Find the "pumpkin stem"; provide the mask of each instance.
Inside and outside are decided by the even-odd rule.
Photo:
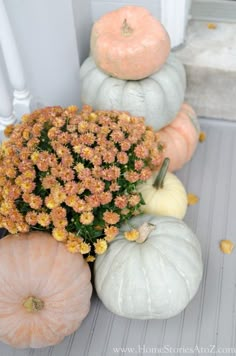
[[[168,170],[170,160],[169,158],[165,158],[163,162],[159,172],[153,184],[153,187],[157,189],[162,189],[164,185],[164,181],[166,176],[166,174]]]
[[[40,299],[33,296],[29,296],[24,302],[23,305],[28,312],[36,312],[42,310],[44,307],[44,302]]]
[[[127,19],[124,19],[121,29],[123,35],[126,36],[130,36],[132,34],[133,30],[128,24],[127,21]]]
[[[150,223],[144,222],[146,223],[144,223],[138,228],[139,236],[135,241],[138,243],[142,243],[145,242],[151,232],[151,231],[155,229],[155,225]]]

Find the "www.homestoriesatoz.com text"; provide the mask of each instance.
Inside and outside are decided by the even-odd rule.
[[[194,347],[186,346],[177,347],[173,347],[169,345],[164,345],[160,347],[153,347],[149,346],[145,345],[137,345],[137,347],[113,347],[113,353],[121,355],[122,354],[159,354],[187,354],[185,355],[192,354],[205,355],[214,354],[218,354],[220,355],[225,354],[230,355],[228,354],[236,355],[236,348],[224,347],[219,347],[215,345],[200,346],[196,345]]]

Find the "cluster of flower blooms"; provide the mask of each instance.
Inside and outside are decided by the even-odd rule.
[[[23,116],[21,123],[7,128],[5,133],[9,136],[9,140],[3,142],[0,152],[0,226],[6,228],[10,233],[25,232],[34,229],[49,231],[56,240],[65,242],[69,251],[83,253],[89,262],[94,260],[94,255],[103,253],[107,248],[107,244],[115,238],[119,231],[120,224],[132,216],[140,213],[140,208],[143,203],[142,197],[136,188],[138,184],[150,178],[152,171],[159,166],[162,158],[163,144],[159,142],[158,135],[152,128],[145,125],[144,119],[132,117],[126,113],[115,111],[93,111],[91,107],[85,105],[79,113],[77,106],[71,106],[64,109],[60,107],[48,107]]]

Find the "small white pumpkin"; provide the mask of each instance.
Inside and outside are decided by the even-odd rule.
[[[165,158],[163,162],[159,172],[155,173],[150,179],[143,183],[138,186],[138,191],[142,194],[145,204],[142,208],[143,213],[158,215],[171,216],[182,219],[186,214],[188,202],[187,198],[187,194],[184,186],[177,176],[171,173],[167,172],[169,164],[169,158]]]
[[[95,280],[95,286],[98,296],[107,308],[114,313],[125,317],[137,319],[165,319],[175,316],[185,308],[197,292],[202,276],[203,268],[200,244],[195,235],[183,221],[172,217],[141,215],[133,218],[121,228],[119,235],[111,243],[106,253],[97,257],[94,268]],[[141,235],[137,241],[128,241],[123,235],[132,229],[139,229]]]
[[[116,110],[127,111],[132,115],[145,117],[147,124],[151,126],[156,130],[160,129],[173,121],[179,110],[183,102],[186,88],[186,77],[184,68],[181,62],[171,53],[166,62],[161,69],[147,78],[140,80],[123,80],[112,77],[101,71],[96,65],[92,57],[87,58],[81,67],[80,75],[82,84],[81,87],[81,103],[90,105],[97,110]]]

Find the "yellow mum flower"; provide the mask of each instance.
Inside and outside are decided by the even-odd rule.
[[[79,163],[73,168],[79,173],[81,171],[85,168],[84,164],[80,163]]]
[[[201,131],[199,135],[199,142],[204,142],[206,139],[206,133],[202,131]]]
[[[4,218],[3,219],[1,222],[1,227],[3,227],[7,229],[11,234],[16,234],[18,231],[18,229],[15,223],[16,222],[11,221],[10,219]]]
[[[10,136],[14,130],[15,126],[14,124],[10,124],[12,125],[8,125],[5,129],[4,131],[4,135],[7,137],[11,137]]]
[[[23,182],[22,180],[21,187],[20,185],[22,191],[27,193],[31,193],[34,189],[36,184],[32,180],[26,179]]]
[[[139,234],[138,230],[134,229],[133,230],[127,231],[124,233],[124,236],[127,240],[132,241],[136,241],[139,236]]]
[[[223,253],[227,254],[231,254],[234,248],[234,245],[232,241],[230,240],[221,240],[220,243],[220,248]]]
[[[5,185],[7,180],[5,176],[1,176],[0,179],[0,186],[4,186]]]
[[[26,179],[34,179],[36,175],[35,170],[31,169],[26,170],[23,174],[23,177]]]
[[[42,212],[43,213],[39,213],[37,217],[37,221],[41,226],[46,227],[50,225],[51,220],[49,214]]]
[[[68,111],[73,113],[78,111],[78,107],[75,105],[71,105],[67,107],[67,109]]]
[[[68,241],[66,245],[68,251],[72,253],[76,253],[80,252],[80,244],[76,241]]]
[[[9,201],[5,200],[6,201],[2,201],[0,208],[0,212],[1,214],[6,216],[11,214],[10,213],[10,212],[12,208],[12,204]]]
[[[22,135],[24,139],[28,141],[30,137],[31,133],[30,135],[30,129],[28,128],[24,130]]]
[[[95,261],[95,257],[91,255],[89,255],[86,257],[86,261],[89,262],[94,262]]]
[[[55,228],[52,230],[52,234],[54,238],[58,241],[65,241],[67,239],[68,233],[64,228]]]
[[[31,154],[31,159],[33,163],[36,163],[38,161],[39,153],[40,152],[36,151]]]
[[[196,196],[196,195],[192,193],[188,193],[187,196],[188,201],[188,205],[193,205],[197,204],[199,200],[198,196]]]
[[[80,218],[80,222],[84,225],[88,225],[92,223],[94,219],[94,215],[90,212],[85,212],[81,214]]]
[[[97,239],[97,241],[98,242],[94,243],[95,251],[96,254],[102,254],[106,251],[108,246],[106,240],[102,239]]]
[[[93,111],[89,116],[89,120],[94,121],[96,121],[97,117],[97,113],[96,115]]]
[[[52,209],[58,206],[58,205],[55,201],[53,197],[49,195],[49,196],[45,198],[45,204],[47,208]]]
[[[29,225],[23,222],[20,222],[16,224],[17,231],[20,232],[24,232],[22,233],[29,232]]]
[[[62,187],[58,186],[55,186],[55,187],[51,189],[51,193],[54,200],[57,204],[58,205],[65,201],[66,197],[66,193],[64,192]]]
[[[86,254],[90,252],[91,248],[90,244],[83,242],[79,244],[79,252],[82,254]]]
[[[27,122],[30,118],[30,114],[25,114],[21,117],[21,121],[24,123]]]

